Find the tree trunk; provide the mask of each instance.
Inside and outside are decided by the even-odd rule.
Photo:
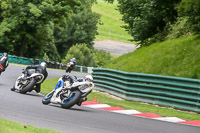
[[[25,35],[23,35],[21,43],[21,48],[20,49],[19,56],[23,56],[25,47],[25,42],[26,38]]]

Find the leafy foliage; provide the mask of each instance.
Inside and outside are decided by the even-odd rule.
[[[109,63],[111,61],[112,61],[113,58],[112,57],[110,53],[110,52],[101,51],[95,50],[93,50],[93,55],[96,63],[96,67],[100,66],[100,67],[105,65]]]
[[[51,0],[40,0],[36,1],[18,0],[10,0],[8,1],[0,0],[0,50],[8,52],[10,54],[35,58],[43,58],[45,52],[50,60],[60,61],[65,55],[68,49],[73,45],[77,43],[85,43],[92,48],[92,42],[94,39],[97,32],[97,26],[99,15],[91,11],[91,5],[97,0],[69,0],[71,1],[61,0],[57,1]]]
[[[179,6],[178,8],[179,16],[184,17],[188,17],[188,22],[189,24],[187,25],[190,25],[191,31],[195,33],[200,33],[200,1],[198,0],[182,0],[182,1]]]
[[[190,24],[188,22],[188,17],[178,17],[178,18],[176,22],[177,23],[175,23],[170,26],[168,36],[167,34],[166,39],[172,39],[179,38],[179,37],[191,35],[191,31]]]
[[[64,57],[71,46],[77,44],[84,43],[88,45],[90,47],[92,47],[95,36],[97,33],[97,24],[100,17],[99,16],[97,13],[93,13],[91,9],[93,2],[90,1],[92,0],[85,0],[81,2],[82,4],[82,9],[81,11],[77,13],[73,13],[70,18],[71,19],[68,19],[66,24],[64,25],[62,29],[56,29],[55,35],[56,37],[55,43],[58,50],[61,55],[61,57]]]
[[[58,25],[64,23],[66,18],[75,10],[77,10],[77,8],[81,4],[76,0],[69,1],[61,0],[57,1],[47,0],[39,1],[15,0],[11,0],[7,1],[3,0],[0,0],[0,30],[1,28],[0,35],[0,45],[1,49],[0,50],[10,52],[8,53],[23,56],[32,57],[39,56],[43,56],[43,48],[49,43],[53,43],[54,39],[53,35],[55,24]],[[5,44],[8,47],[4,47]]]
[[[70,59],[75,57],[76,59],[76,63],[77,65],[86,66],[95,66],[95,61],[93,57],[92,51],[88,48],[86,44],[77,44],[73,46],[72,46],[67,53],[64,60],[62,62],[63,64],[67,64],[68,63]]]
[[[174,22],[176,19],[177,15],[176,4],[177,4],[182,0],[169,0],[165,1],[161,0],[150,0],[152,1],[144,0],[118,0],[118,8],[120,12],[123,16],[122,20],[129,25],[123,27],[130,31],[128,32],[132,35],[133,39],[143,45],[147,45],[158,40],[163,40],[164,38],[167,34],[166,32],[170,24]],[[113,0],[107,0],[105,1],[111,2],[115,1]]]
[[[128,22],[128,26],[125,27],[130,33],[133,37],[135,41],[140,41],[141,44],[146,45],[152,37],[156,37],[156,34],[158,34],[162,32],[167,28],[168,24],[169,24],[174,22],[176,17],[177,17],[177,11],[175,10],[175,6],[179,0],[170,0],[166,1],[160,0],[153,0],[149,1],[145,0],[134,0],[130,1],[118,0],[119,2],[119,10],[122,14],[123,15],[123,19],[127,24]]]

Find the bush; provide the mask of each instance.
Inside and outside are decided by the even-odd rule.
[[[168,36],[166,38],[170,40],[171,39],[179,38],[179,37],[183,36],[187,36],[191,34],[190,30],[191,32],[190,27],[188,21],[188,17],[179,17],[176,23],[172,25],[171,26]]]
[[[179,16],[183,16],[181,17],[187,16],[188,18],[188,22],[192,31],[195,33],[200,33],[200,1],[198,0],[182,0],[182,1],[178,7],[178,12]]]
[[[65,57],[65,58],[62,62],[63,64],[67,64],[70,59],[74,57],[76,58],[76,65],[87,66],[95,66],[96,62],[95,64],[95,59],[93,57],[92,50],[89,49],[86,44],[77,44],[73,46],[72,46],[69,50]]]
[[[93,50],[93,55],[96,62],[96,66],[98,67],[99,66],[103,66],[108,63],[112,60],[112,56],[111,56],[110,52],[101,51],[95,50]]]

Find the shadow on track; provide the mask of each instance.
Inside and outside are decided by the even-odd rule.
[[[31,92],[25,93],[27,94],[22,94],[18,91],[10,91],[13,92],[18,93],[22,95],[26,95],[38,97],[43,97],[45,96],[39,93]]]
[[[62,108],[59,104],[49,104],[49,106],[55,107],[66,110],[67,112],[67,110],[74,111],[87,112],[91,112],[93,111],[81,108],[81,106],[78,107],[80,108],[74,108],[74,107],[67,109]],[[47,104],[46,106],[48,106]],[[75,105],[75,107],[76,107],[76,106]]]

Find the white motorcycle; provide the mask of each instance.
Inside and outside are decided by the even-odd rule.
[[[53,102],[51,102],[51,98],[53,98],[54,93],[56,93],[56,97],[59,98],[59,101],[56,103],[61,105],[61,107],[67,109],[75,105],[76,103],[79,107],[80,106],[82,102],[87,100],[86,96],[91,92],[94,87],[94,83],[92,81],[90,82],[80,82],[76,80],[76,81],[71,84],[69,79],[66,80],[65,78],[61,77],[58,81],[58,82],[54,90],[53,90],[49,93],[43,98],[42,103],[48,105],[46,104],[52,103],[56,104]]]
[[[26,69],[22,71],[22,73],[17,79],[14,86],[14,89],[19,91],[20,93],[24,94],[33,90],[34,85],[38,84],[42,82],[44,78],[44,75],[40,73],[36,73],[32,70],[30,69]],[[28,76],[29,75],[31,76]]]

